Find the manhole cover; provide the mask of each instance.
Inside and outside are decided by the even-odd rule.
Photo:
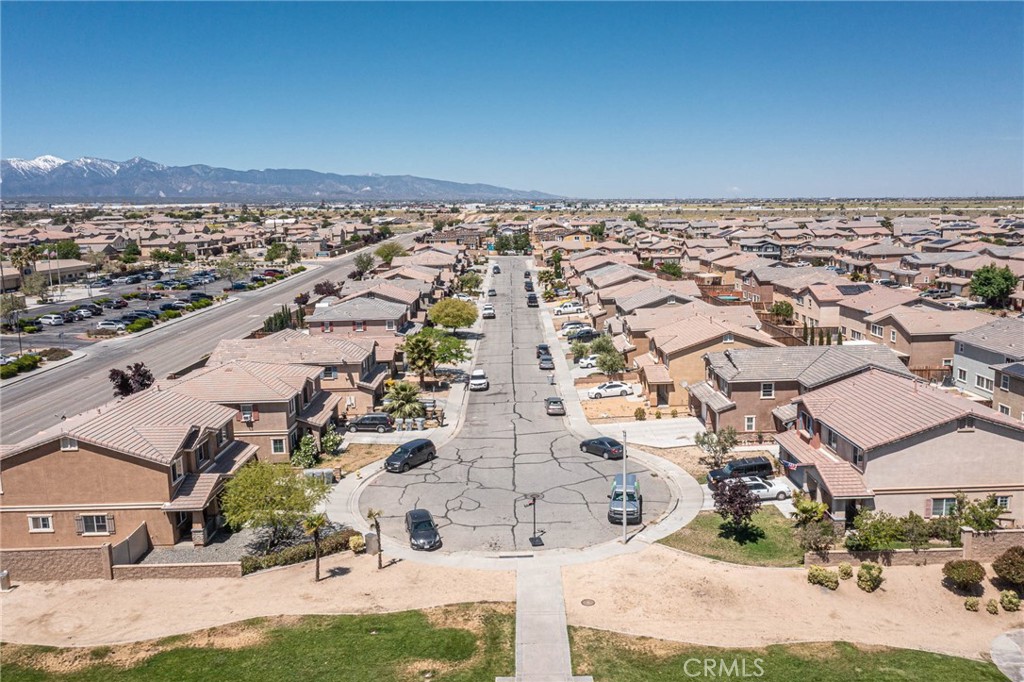
[[[588,607],[595,605],[595,600],[591,599],[588,598],[581,601],[581,605]]]

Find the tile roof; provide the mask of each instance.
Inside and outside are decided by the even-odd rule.
[[[907,377],[913,376],[892,350],[885,346],[873,345],[809,346],[766,348],[749,348],[708,353],[707,360],[716,373],[731,383],[796,380],[808,389],[872,367],[881,369]]]
[[[363,288],[342,294],[341,302],[360,298],[373,299],[377,298],[389,301],[397,302],[407,305],[414,303],[420,299],[420,292],[395,285],[388,280],[369,280],[375,282],[375,286]]]
[[[298,416],[299,420],[317,427],[322,427],[326,425],[330,419],[336,415],[337,407],[344,397],[341,393],[334,393],[325,391],[321,391],[317,396],[305,406]]]
[[[1024,424],[956,394],[932,387],[919,381],[873,369],[812,391],[792,399],[803,404],[812,417],[823,422],[864,450],[868,450],[906,438],[968,416],[1010,427],[1018,433],[1014,436],[1024,442]]]
[[[626,317],[631,331],[645,331],[697,316],[709,317],[716,320],[754,329],[760,328],[761,324],[751,305],[729,306],[714,306],[698,299],[693,302],[680,305],[667,305],[654,308],[638,308]]]
[[[1018,359],[1024,359],[1024,320],[1012,317],[994,319],[987,324],[953,336],[952,340],[959,343],[963,343]]]
[[[821,449],[816,449],[802,439],[797,431],[792,429],[775,435],[775,438],[780,447],[791,454],[800,465],[813,466],[822,482],[833,498],[861,498],[872,497],[873,493],[864,482],[862,474],[854,468],[851,463]]]
[[[703,381],[688,387],[689,394],[696,398],[702,403],[717,412],[721,412],[735,407],[735,402],[716,389],[708,381]]]
[[[953,334],[970,330],[988,323],[993,319],[991,315],[971,310],[940,309],[927,306],[913,307],[900,306],[865,317],[868,323],[879,323],[889,319],[911,335],[932,335]]]
[[[894,289],[872,284],[869,290],[840,301],[840,307],[863,312],[870,314],[889,309],[919,299],[919,294],[918,290],[904,289]]]
[[[798,414],[798,410],[796,404],[786,404],[775,408],[772,410],[772,414],[783,424],[787,424],[796,420]]]
[[[207,366],[223,364],[237,360],[261,361],[271,363],[297,363],[323,365],[361,364],[373,351],[377,341],[367,338],[353,339],[320,335],[312,335],[296,330],[287,329],[259,339],[226,339],[219,342],[207,362]]]
[[[993,369],[997,370],[1006,375],[1018,378],[1024,379],[1024,363],[1020,362],[1014,362],[1010,363],[1005,363],[991,366]]]
[[[220,488],[223,480],[222,476],[215,474],[199,474],[191,473],[186,475],[184,479],[179,485],[171,501],[163,505],[161,509],[166,512],[174,512],[201,511],[206,507]]]
[[[356,298],[317,310],[305,319],[310,322],[329,321],[337,322],[396,319],[407,313],[408,305],[377,299]]]
[[[699,298],[702,294],[693,280],[684,280],[680,282],[668,282],[664,283],[675,285],[684,283],[688,286],[662,286],[662,284],[650,284],[643,289],[627,297],[617,299],[615,304],[627,314],[638,308],[649,307],[656,304],[685,303],[695,298]]]
[[[735,337],[768,346],[780,346],[781,344],[764,333],[734,324],[703,317],[694,316],[688,319],[661,327],[651,331],[648,335],[660,350],[669,354],[695,346],[730,333]]]
[[[323,371],[317,366],[298,364],[283,364],[242,361],[233,362],[197,370],[166,386],[166,390],[188,395],[204,400],[219,403],[286,402],[302,391],[307,382],[315,379]]]

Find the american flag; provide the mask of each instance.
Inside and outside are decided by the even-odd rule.
[[[787,460],[781,460],[781,462],[785,468],[790,471],[793,471],[797,469],[798,465],[796,462],[791,462]]]

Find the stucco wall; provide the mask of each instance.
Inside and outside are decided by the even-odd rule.
[[[1009,416],[1019,420],[1024,420],[1024,380],[1010,376],[1009,390],[1001,389],[1002,372],[995,372],[993,399],[993,409],[999,410],[1001,405],[1006,405],[1010,410]]]
[[[755,430],[751,433],[764,432],[775,433],[775,423],[771,411],[777,407],[789,404],[790,399],[799,395],[798,382],[775,382],[775,398],[763,400],[760,396],[760,383],[732,384],[730,397],[737,407],[720,413],[718,427],[723,428],[731,426],[741,435],[746,433],[745,416],[756,416]]]
[[[7,570],[13,581],[58,581],[82,579],[111,579],[111,553],[109,543],[96,547],[65,547],[42,549],[6,549],[0,552],[0,569]]]
[[[1024,546],[1024,529],[1014,529],[989,532],[978,532],[968,529],[962,529],[961,536],[965,558],[970,558],[982,562],[989,562],[993,560],[1012,546]]]

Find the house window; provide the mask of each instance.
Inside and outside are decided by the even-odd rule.
[[[104,535],[113,533],[113,527],[112,518],[105,515],[84,515],[77,518],[78,524],[78,533],[88,535]]]
[[[183,459],[179,457],[172,462],[171,467],[172,482],[176,483],[182,479],[184,475],[184,470]]]
[[[76,438],[68,437],[61,437],[60,448],[63,451],[74,451],[78,450],[78,443]]]
[[[956,498],[932,498],[932,516],[948,516],[952,514],[955,508]]]
[[[395,324],[395,320],[387,320],[386,323],[386,330],[392,331],[395,330],[396,326]]]
[[[353,322],[353,331],[360,332],[365,331],[365,321],[359,321],[357,322]]]
[[[963,382],[967,382],[967,370],[963,368],[957,368],[957,381]]]
[[[837,436],[835,431],[829,428],[827,432],[827,445],[833,450],[835,450],[837,445]]]
[[[195,451],[197,464],[197,467],[201,467],[210,461],[212,452],[212,444],[209,440],[205,440]]]
[[[976,387],[983,390],[991,392],[993,389],[994,383],[992,379],[979,375],[976,378]]]
[[[1010,377],[1007,375],[1002,375],[1000,381],[1000,389],[1008,391],[1010,387]]]
[[[285,443],[284,439],[274,439],[271,441],[272,445],[272,454],[285,454]]]
[[[863,468],[864,460],[864,454],[862,449],[858,447],[854,447],[853,449],[854,465],[859,468]]]
[[[289,415],[294,415],[297,410],[298,396],[293,396],[289,401]]]
[[[761,383],[761,399],[770,399],[775,397],[774,383]]]
[[[943,358],[942,361],[942,366],[945,367],[952,367],[953,363],[953,359],[951,358]]]
[[[226,426],[221,428],[217,432],[217,446],[223,446],[227,442],[228,438],[228,432]]]
[[[745,416],[745,431],[751,432],[756,430],[756,416]]]
[[[241,417],[243,422],[254,422],[254,413],[252,404],[241,404],[240,407]]]
[[[893,344],[897,342],[897,333],[895,330],[891,330],[890,333],[890,340]]]
[[[871,334],[877,337],[881,337],[883,333],[883,329],[880,325],[872,324],[871,327]]]
[[[29,516],[28,519],[30,533],[53,533],[54,531],[51,515],[42,515],[40,516]]]
[[[1004,404],[1000,404],[998,409],[1001,414],[1008,416],[1012,413],[1009,406]]]
[[[974,418],[975,417],[971,416],[958,419],[958,424],[957,426],[958,430],[974,430]]]
[[[327,379],[337,379],[338,375],[338,370],[336,366],[328,366],[324,368],[322,378]]]
[[[322,333],[332,333],[334,326],[333,322],[322,322]]]
[[[722,342],[725,343],[732,343],[734,342],[734,338],[733,334],[729,333],[728,333],[723,336]]]
[[[961,354],[964,353],[964,345],[963,343],[959,343],[957,353]]]
[[[997,506],[1003,509],[1009,509],[1010,501],[1010,496],[996,496],[996,502]]]
[[[863,339],[863,335],[862,333],[858,331],[854,331],[852,334],[853,339],[856,340],[861,340]]]

